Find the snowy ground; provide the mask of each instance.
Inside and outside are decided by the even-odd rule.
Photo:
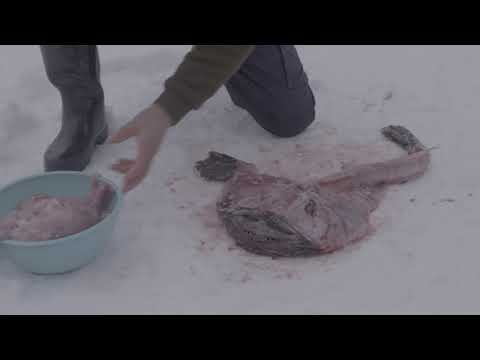
[[[128,195],[115,236],[102,257],[83,270],[63,276],[41,277],[22,273],[0,253],[0,314],[54,313],[229,314],[303,314],[480,313],[479,215],[480,171],[478,152],[480,101],[480,47],[473,46],[298,46],[317,98],[317,122],[307,133],[293,140],[276,140],[258,127],[246,113],[234,107],[223,89],[199,111],[191,114],[171,132],[150,176],[142,187]],[[333,255],[307,260],[271,260],[249,255],[236,248],[216,220],[211,207],[221,188],[214,184],[205,184],[194,176],[191,166],[211,149],[223,151],[249,161],[254,161],[273,172],[292,176],[323,175],[338,169],[342,164],[391,158],[402,152],[382,138],[378,129],[389,124],[407,125],[427,146],[440,146],[433,152],[431,169],[426,176],[413,183],[391,188],[381,207],[372,218],[377,231],[366,241]],[[45,77],[38,48],[34,46],[0,46],[0,186],[16,179],[42,171],[42,153],[59,128],[59,98]],[[104,84],[114,130],[126,122],[160,93],[165,79],[188,50],[188,46],[100,46]],[[117,156],[132,155],[133,143],[100,148],[89,171],[98,171],[120,183],[121,178],[107,169]]]

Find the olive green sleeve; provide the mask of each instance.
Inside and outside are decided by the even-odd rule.
[[[230,78],[238,70],[254,49],[255,45],[195,45],[187,55],[177,69],[173,76],[167,79],[165,83],[165,90],[155,102],[163,108],[170,116],[172,120],[172,125],[177,124],[189,111],[197,109],[213,96]]]

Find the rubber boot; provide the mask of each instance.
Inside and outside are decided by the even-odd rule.
[[[90,162],[96,146],[104,143],[108,136],[108,128],[105,118],[104,95],[100,80],[100,67],[97,47],[93,45],[44,45],[40,47],[47,75],[50,81],[60,92],[62,103],[62,124],[60,132],[48,148],[44,156],[44,163],[45,171],[83,171]]]

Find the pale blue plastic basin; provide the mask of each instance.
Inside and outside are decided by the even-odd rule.
[[[54,240],[39,242],[31,242],[8,240],[0,242],[0,251],[4,251],[12,261],[25,271],[36,274],[60,274],[70,272],[81,268],[90,263],[103,253],[107,242],[111,239],[122,203],[122,192],[114,183],[100,176],[100,180],[111,185],[115,194],[112,201],[109,215],[96,225],[80,233]],[[51,172],[25,178],[10,184],[0,190],[0,217],[5,215],[14,208],[19,202],[39,193],[54,196],[82,196],[87,194],[91,188],[91,175],[78,172]]]

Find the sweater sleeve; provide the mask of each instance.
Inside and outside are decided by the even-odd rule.
[[[177,124],[189,111],[197,109],[213,96],[235,73],[241,66],[255,48],[255,45],[195,45],[185,57],[173,75],[166,80],[164,92],[154,102],[161,106],[170,116],[172,120],[172,125]]]

